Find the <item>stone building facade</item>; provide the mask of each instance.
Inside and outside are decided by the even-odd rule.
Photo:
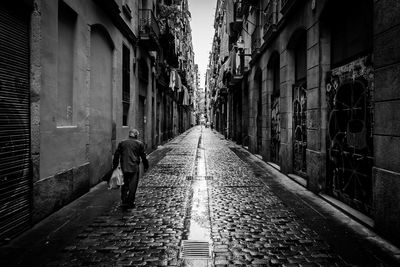
[[[218,130],[245,147],[279,170],[339,207],[351,207],[361,220],[398,244],[400,239],[399,216],[399,197],[398,190],[400,185],[398,132],[400,120],[396,114],[398,103],[398,34],[400,19],[400,6],[396,1],[384,0],[373,1],[291,0],[220,0],[217,4],[213,47],[210,61],[208,82],[210,107],[208,112],[213,115]],[[221,45],[228,40],[228,44]]]
[[[149,152],[164,142],[189,128],[192,123],[191,99],[196,85],[192,79],[196,76],[192,49],[187,1],[162,2],[153,0],[90,0],[86,1],[68,0],[43,0],[11,1],[7,0],[0,3],[0,150],[1,157],[0,170],[0,243],[8,240],[88,191],[93,186],[99,183],[111,168],[113,153],[118,142],[126,138],[131,127],[138,128]],[[162,5],[179,10],[183,15],[184,34],[181,30],[172,35],[167,29],[160,29]],[[182,77],[180,86],[170,86],[169,81],[172,72]],[[176,46],[177,41],[187,43],[184,50]],[[165,37],[169,41],[161,45]],[[168,62],[179,62],[175,66]]]

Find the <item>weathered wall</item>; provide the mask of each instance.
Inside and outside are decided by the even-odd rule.
[[[122,110],[114,108],[121,104],[121,57],[122,41],[127,42],[113,24],[103,10],[92,1],[64,1],[77,15],[76,24],[72,34],[75,38],[73,42],[74,46],[72,58],[73,72],[71,76],[72,108],[67,109],[72,118],[70,123],[60,123],[58,111],[59,83],[65,72],[58,69],[60,57],[58,52],[59,46],[59,36],[58,1],[42,0],[37,0],[36,5],[38,9],[34,16],[32,31],[33,36],[40,36],[40,39],[34,38],[32,42],[33,69],[35,74],[32,81],[34,90],[38,96],[32,104],[33,115],[32,140],[35,176],[33,190],[34,223],[41,219],[89,190],[90,186],[98,183],[111,165],[111,154],[117,138],[121,138],[126,133],[121,129],[122,119]],[[98,25],[101,30],[103,38],[107,39],[109,49],[98,47],[97,54],[107,49],[109,54],[107,66],[103,64],[101,57],[91,58],[92,53],[96,55],[96,50],[91,42],[91,32],[93,25]],[[91,126],[98,125],[95,136],[90,134]],[[130,25],[136,30],[137,22],[131,20]],[[108,68],[106,78],[101,75],[104,71],[104,67]],[[131,93],[133,94],[135,81],[132,79]],[[108,140],[99,140],[95,137],[104,136]],[[96,157],[96,165],[89,161]],[[40,133],[35,125],[40,125]]]
[[[375,95],[374,144],[375,161],[373,173],[374,189],[374,199],[375,223],[377,228],[384,234],[400,243],[400,201],[400,119],[399,111],[400,105],[400,81],[399,77],[400,65],[400,44],[399,40],[400,28],[400,2],[395,0],[381,0],[375,1],[374,8],[374,56],[375,78]]]
[[[251,62],[252,68],[247,83],[249,87],[249,102],[248,109],[249,115],[248,126],[250,145],[249,149],[254,153],[256,146],[256,88],[254,78],[255,70],[261,67],[263,75],[263,159],[269,161],[269,156],[271,132],[270,126],[272,82],[267,64],[274,49],[280,54],[280,81],[281,85],[280,96],[281,142],[280,154],[282,159],[281,170],[285,173],[293,173],[293,102],[292,87],[294,83],[294,52],[288,45],[299,29],[303,29],[307,36],[307,150],[306,158],[307,162],[307,188],[315,192],[323,192],[327,186],[327,136],[329,128],[328,121],[329,108],[328,104],[327,87],[328,73],[331,73],[331,42],[329,29],[321,19],[321,14],[328,1],[317,1],[314,11],[311,7],[311,1],[307,1],[304,5],[299,5],[290,16],[296,19],[289,19],[276,38],[270,42],[259,58]],[[373,179],[372,191],[373,195],[373,217],[377,230],[386,235],[396,242],[400,239],[399,217],[400,211],[399,203],[400,199],[398,192],[400,188],[400,140],[400,118],[397,111],[400,107],[399,94],[400,49],[398,38],[400,31],[400,5],[397,1],[389,0],[375,0],[374,5],[374,37],[373,66],[366,65],[365,71],[357,62],[364,59],[355,59],[343,66],[343,73],[338,69],[332,70],[343,78],[350,73],[354,74],[353,79],[360,75],[364,76],[368,88],[373,91],[373,151],[374,165],[372,173]]]

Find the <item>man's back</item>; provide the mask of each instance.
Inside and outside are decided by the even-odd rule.
[[[138,186],[139,178],[139,168],[140,158],[142,159],[144,167],[145,172],[149,167],[145,152],[145,147],[143,143],[137,139],[139,135],[139,131],[135,129],[131,129],[129,132],[129,139],[123,141],[119,143],[113,159],[113,169],[116,169],[120,162],[123,175],[124,183],[121,187],[121,198],[122,202],[121,207],[124,208],[133,208],[136,206],[134,204],[136,191]]]
[[[144,144],[140,141],[134,138],[129,138],[129,139],[122,141],[118,146],[116,153],[120,157],[121,168],[123,172],[138,172],[138,168],[140,161],[141,157],[146,167],[147,162],[145,153]]]

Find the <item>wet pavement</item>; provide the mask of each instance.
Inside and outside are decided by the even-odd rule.
[[[187,207],[191,200],[188,193],[190,182],[185,177],[192,175],[200,131],[194,131],[187,135],[183,135],[168,144],[171,149],[166,154],[140,181],[136,197],[136,208],[128,211],[121,210],[118,202],[113,206],[109,214],[100,217],[80,234],[75,243],[67,247],[58,259],[48,264],[48,266],[127,266],[131,265],[144,266],[175,266],[180,263],[179,254],[181,241],[187,234],[185,223]]]
[[[136,198],[136,209],[126,211],[119,209],[118,191],[106,191],[109,195],[113,194],[109,207],[87,224],[83,224],[78,234],[50,254],[34,256],[18,261],[24,267],[28,262],[30,266],[397,266],[392,257],[386,255],[376,247],[359,245],[368,243],[367,241],[345,226],[311,204],[305,204],[275,181],[274,174],[258,166],[243,149],[226,140],[219,134],[207,128],[194,127],[165,145],[159,158],[141,179]],[[17,266],[16,260],[9,266]],[[2,266],[7,266],[4,261],[0,261]]]
[[[260,179],[255,176],[249,166],[233,153],[224,141],[218,141],[216,135],[207,135],[205,139],[205,146],[209,148],[207,153],[208,171],[214,178],[210,180],[211,196],[211,204],[212,238],[214,242],[215,265],[228,265],[232,264],[246,266],[250,265],[261,266],[277,265],[288,266],[345,266],[346,264],[317,234],[306,226],[277,196],[273,194],[268,186],[264,185]]]

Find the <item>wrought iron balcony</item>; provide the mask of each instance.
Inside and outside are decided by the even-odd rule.
[[[276,0],[270,0],[265,10],[266,12],[265,19],[265,23],[263,29],[263,34],[264,34],[263,38],[266,42],[269,39],[276,30],[277,29],[278,17],[277,4]]]
[[[231,30],[235,31],[233,32],[238,32],[241,30],[243,22],[243,6],[241,1],[237,1],[234,3],[233,16],[233,22],[230,23]]]
[[[238,83],[242,81],[244,73],[248,68],[248,61],[250,60],[246,60],[246,56],[250,56],[249,54],[245,54],[244,50],[243,48],[233,47],[230,53],[228,61],[224,64],[228,64],[225,67],[224,83],[229,87],[229,86],[233,86],[238,84]]]
[[[152,51],[158,50],[159,46],[160,29],[157,21],[151,9],[140,9],[139,12],[139,31],[140,41],[144,42],[146,48],[147,46],[151,52]]]

